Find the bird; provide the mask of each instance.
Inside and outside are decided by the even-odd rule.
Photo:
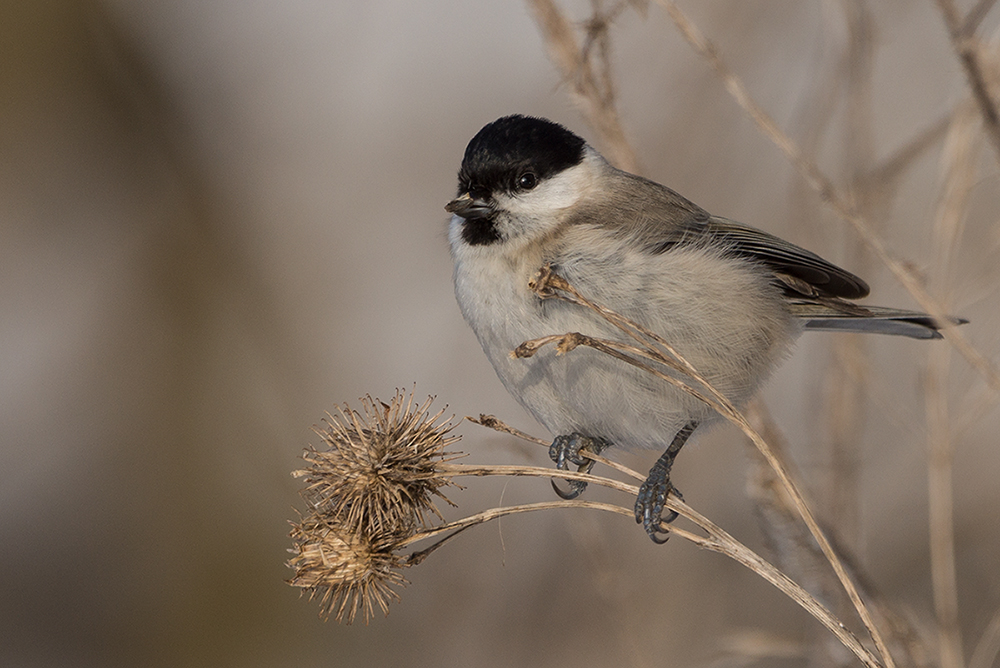
[[[869,286],[860,278],[813,253],[754,227],[713,215],[666,186],[616,168],[579,135],[548,119],[517,114],[504,116],[484,126],[467,145],[458,174],[458,193],[446,206],[455,295],[461,311],[506,390],[555,437],[548,453],[560,471],[572,464],[589,473],[593,464],[580,450],[599,453],[611,447],[663,450],[640,489],[634,507],[636,520],[655,543],[665,542],[676,513],[663,514],[668,494],[680,495],[669,479],[676,456],[695,430],[720,418],[708,404],[636,367],[583,346],[568,354],[515,359],[510,353],[524,341],[570,332],[620,341],[623,334],[589,308],[568,301],[541,298],[528,283],[546,265],[583,295],[659,335],[737,407],[746,403],[775,368],[790,355],[793,343],[804,330],[877,333],[938,340],[941,327],[966,322],[955,317],[944,323],[924,313],[853,303],[869,294]],[[552,482],[557,493],[568,500],[579,495],[587,484],[573,480],[566,492]]]

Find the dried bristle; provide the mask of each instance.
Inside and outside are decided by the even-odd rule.
[[[345,406],[338,408],[338,415],[328,415],[326,428],[316,430],[328,447],[324,451],[310,447],[303,455],[307,467],[292,474],[307,481],[301,494],[308,508],[298,523],[293,523],[294,556],[287,564],[297,572],[290,584],[308,590],[311,598],[320,597],[322,615],[351,623],[360,608],[368,620],[376,606],[386,613],[389,599],[398,597],[389,586],[406,582],[398,572],[404,558],[396,554],[396,547],[425,526],[425,513],[441,516],[434,504],[435,496],[451,504],[440,489],[452,483],[440,465],[461,455],[444,451],[460,437],[449,434],[455,425],[448,420],[441,421],[443,410],[431,415],[427,412],[433,398],[415,407],[412,394],[396,393],[389,405],[366,396],[360,412]]]
[[[293,526],[292,536],[295,543],[288,565],[295,570],[295,575],[289,583],[308,592],[310,600],[319,597],[321,614],[326,620],[332,613],[337,621],[353,622],[359,610],[363,611],[363,615],[366,622],[374,615],[375,605],[386,615],[390,599],[399,600],[398,595],[390,586],[408,584],[399,571],[403,565],[403,557],[395,553],[391,543],[376,547],[359,535],[342,533],[335,528],[317,524],[311,520]]]
[[[440,490],[452,482],[440,472],[438,465],[459,455],[445,452],[445,448],[460,437],[447,435],[455,427],[449,422],[437,424],[444,410],[428,417],[429,400],[414,409],[412,396],[397,394],[388,406],[367,396],[363,401],[363,414],[346,407],[338,408],[339,416],[328,415],[327,428],[318,432],[330,449],[322,451],[310,448],[304,456],[310,467],[297,473],[309,483],[303,494],[315,511],[327,513],[350,531],[361,531],[370,536],[410,529],[423,523],[426,511],[441,517],[433,501],[435,496],[450,503]]]

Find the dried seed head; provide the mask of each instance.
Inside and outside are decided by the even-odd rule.
[[[425,526],[426,513],[442,517],[434,504],[434,496],[449,502],[440,489],[455,484],[441,465],[461,454],[445,452],[445,448],[460,438],[448,434],[455,426],[448,421],[439,422],[443,411],[429,415],[430,398],[420,406],[414,406],[413,396],[397,392],[389,405],[368,397],[362,400],[362,413],[345,406],[338,409],[339,416],[328,415],[326,428],[316,430],[328,447],[322,451],[310,447],[302,456],[309,466],[292,474],[308,482],[301,493],[309,508],[299,523],[293,523],[294,556],[287,564],[297,572],[290,584],[310,591],[310,598],[321,596],[321,610],[326,617],[336,610],[336,619],[351,622],[362,607],[367,621],[376,605],[386,613],[389,598],[398,598],[389,585],[406,583],[397,570],[406,564],[406,557],[397,553],[404,542]]]
[[[317,431],[328,446],[327,450],[308,449],[302,457],[310,466],[292,474],[304,478],[308,484],[302,495],[316,513],[325,514],[346,531],[376,537],[398,532],[408,532],[423,523],[426,511],[441,517],[433,501],[435,496],[450,503],[440,490],[453,482],[440,471],[440,465],[459,455],[443,451],[460,437],[447,435],[455,426],[448,421],[437,425],[443,410],[430,417],[427,411],[432,399],[417,407],[413,406],[413,396],[397,393],[388,405],[368,397],[363,399],[363,414],[344,406],[338,409],[339,416],[328,415],[326,428]]]
[[[333,613],[337,621],[353,622],[358,611],[362,610],[366,622],[374,615],[375,604],[387,615],[389,599],[400,599],[390,586],[408,584],[398,570],[404,565],[405,557],[397,554],[392,543],[373,544],[360,535],[340,532],[337,528],[315,522],[315,518],[308,518],[300,524],[293,524],[292,535],[295,545],[290,551],[294,556],[288,561],[288,566],[295,570],[295,576],[288,583],[309,592],[309,599],[320,597],[321,614],[325,620]]]

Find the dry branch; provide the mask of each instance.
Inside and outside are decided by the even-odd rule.
[[[542,345],[555,342],[564,352],[581,345],[592,347],[642,369],[691,394],[711,406],[722,416],[740,428],[754,444],[776,473],[794,506],[836,574],[847,595],[876,645],[886,668],[892,668],[894,664],[884,639],[842,562],[819,525],[803,494],[785,466],[746,418],[728,399],[717,390],[663,338],[607,308],[589,300],[577,291],[565,280],[546,265],[529,285],[541,298],[558,298],[589,308],[637,342],[644,351],[639,357],[630,357],[631,347],[587,337],[578,333],[572,333],[559,337],[548,337],[528,343],[526,348],[532,355]],[[643,358],[682,372],[699,385],[700,389],[647,363]]]
[[[664,7],[683,35],[699,54],[709,62],[729,91],[760,128],[795,166],[805,180],[840,217],[849,223],[864,242],[925,311],[940,321],[946,321],[950,318],[943,305],[928,293],[913,270],[892,256],[883,240],[857,211],[853,203],[842,195],[829,178],[812,162],[804,158],[794,141],[783,132],[769,115],[755,102],[742,82],[722,59],[716,48],[679,9],[672,0],[656,0]],[[958,328],[945,328],[941,334],[983,378],[994,392],[1000,392],[1000,371],[992,361],[973,346]]]

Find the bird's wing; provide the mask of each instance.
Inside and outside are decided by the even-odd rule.
[[[869,294],[869,287],[863,280],[813,253],[758,229],[724,218],[710,215],[703,209],[674,191],[653,181],[612,168],[610,176],[614,186],[604,191],[604,196],[591,209],[579,212],[579,220],[602,225],[637,242],[649,252],[662,253],[679,246],[690,245],[707,245],[722,248],[725,252],[768,266],[790,296],[859,299]]]
[[[669,231],[650,248],[655,252],[663,252],[678,245],[705,243],[722,245],[731,254],[759,262],[771,268],[787,290],[806,296],[820,295],[848,299],[858,299],[869,295],[869,287],[863,280],[813,253],[758,229],[724,218],[712,216],[690,216],[680,225],[663,226]]]

